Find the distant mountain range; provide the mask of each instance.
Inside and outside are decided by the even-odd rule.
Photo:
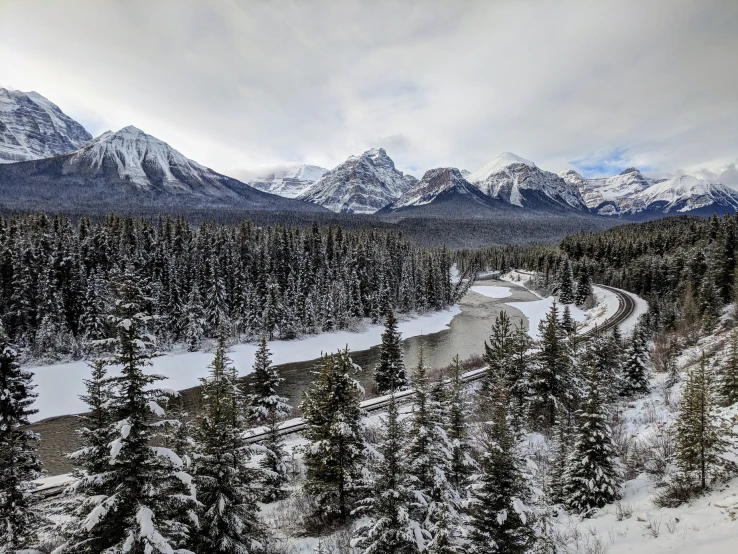
[[[421,180],[399,171],[385,150],[379,147],[351,157],[331,170],[312,165],[292,165],[245,182],[220,174],[189,159],[162,141],[132,126],[94,138],[78,123],[61,111],[57,106],[36,92],[22,92],[0,88],[0,207],[7,210],[30,209],[97,211],[139,207],[154,210],[199,208],[304,212],[329,211],[344,214],[445,215],[455,217],[489,217],[495,212],[594,215],[613,217],[656,217],[673,213],[703,215],[738,211],[738,193],[729,187],[686,175],[670,179],[654,180],[631,168],[609,178],[588,179],[571,169],[557,174],[541,169],[533,162],[506,151],[475,172],[450,167],[427,170]]]

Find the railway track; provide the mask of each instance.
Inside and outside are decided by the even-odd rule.
[[[636,304],[631,295],[625,291],[604,285],[595,285],[601,288],[611,291],[618,297],[619,304],[616,313],[608,319],[599,327],[578,335],[577,341],[585,340],[593,335],[597,331],[607,331],[621,324],[633,314]],[[364,411],[369,413],[379,411],[387,407],[390,400],[390,396],[383,396],[365,400],[361,405]],[[283,423],[280,427],[280,435],[284,436],[297,434],[303,431],[307,425],[301,419],[297,418]],[[36,492],[36,496],[44,499],[60,495],[74,479],[70,477],[70,481],[54,486],[46,487]],[[485,371],[483,367],[468,370],[462,377],[463,382],[470,383],[481,379]],[[416,392],[411,389],[395,393],[395,400],[402,403],[410,402]],[[266,431],[257,431],[251,433],[247,438],[249,443],[257,443],[265,439],[267,435]]]
[[[576,341],[584,341],[595,333],[610,330],[621,324],[633,314],[636,304],[631,295],[624,291],[603,285],[595,285],[601,288],[611,291],[618,297],[619,305],[617,311],[601,325],[578,336]],[[375,412],[387,407],[390,400],[389,396],[381,396],[364,401],[361,405],[362,409],[367,412]],[[300,433],[307,425],[300,419],[286,421],[280,428],[280,435],[290,435]],[[469,371],[463,374],[462,378],[464,382],[470,383],[480,379],[484,372],[484,368],[480,367]],[[410,401],[416,392],[411,389],[395,393],[395,399],[401,403]],[[256,443],[266,438],[267,432],[255,432],[248,437],[249,442]]]

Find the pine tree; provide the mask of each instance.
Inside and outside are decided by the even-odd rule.
[[[572,277],[572,273],[570,260],[568,258],[564,258],[560,263],[557,276],[556,291],[558,294],[559,301],[563,304],[573,304],[575,299]]]
[[[412,381],[415,392],[413,410],[410,418],[410,433],[407,444],[407,454],[409,461],[409,473],[412,478],[416,490],[427,499],[425,505],[417,506],[414,515],[418,521],[424,521],[426,527],[435,524],[440,504],[450,504],[454,509],[458,502],[458,494],[449,481],[451,469],[451,459],[453,448],[445,431],[441,406],[433,397],[427,372],[429,368],[424,364],[422,347],[417,365],[413,373]]]
[[[611,385],[608,379],[597,373],[596,362],[597,352],[589,352],[583,357],[584,369],[582,373],[587,376],[587,387],[586,396],[581,408],[576,415],[577,435],[565,474],[565,490],[566,504],[570,509],[587,517],[595,510],[620,498],[620,472],[615,460],[611,432],[607,420],[608,413],[603,400],[604,390]]]
[[[305,491],[316,499],[317,511],[312,516],[319,523],[346,521],[352,511],[364,456],[364,445],[360,422],[362,415],[360,404],[363,393],[359,384],[350,375],[355,369],[347,349],[332,355],[325,355],[318,364],[316,378],[304,394],[301,408],[306,426],[304,436],[310,443],[304,450],[304,461],[306,468]]]
[[[288,478],[288,470],[286,460],[286,453],[279,431],[279,424],[290,415],[291,409],[287,398],[277,395],[277,389],[283,380],[279,375],[277,370],[271,363],[271,359],[267,344],[266,337],[262,336],[256,356],[248,387],[247,404],[247,417],[252,424],[265,426],[267,430],[267,437],[263,445],[266,451],[260,465],[266,470],[265,475],[267,492],[265,500],[274,500],[284,495],[282,489]]]
[[[567,501],[566,494],[566,489],[567,469],[570,463],[574,436],[573,419],[569,412],[561,413],[554,430],[554,435],[556,439],[556,454],[551,463],[548,486],[548,496],[551,502],[555,504],[563,504]]]
[[[594,295],[594,292],[591,284],[588,270],[583,267],[580,272],[575,295],[574,297],[576,305],[581,307],[586,303],[588,299]]]
[[[450,467],[448,477],[450,482],[459,492],[463,490],[475,466],[474,460],[470,457],[469,430],[467,420],[467,414],[470,410],[470,404],[468,400],[465,385],[462,379],[463,369],[458,355],[455,355],[451,366],[450,387],[448,398],[448,407],[446,415],[445,428],[447,436],[451,446]]]
[[[36,433],[22,428],[30,423],[28,418],[36,412],[31,406],[37,396],[33,391],[32,374],[20,368],[14,346],[10,342],[1,323],[0,326],[0,552],[9,554],[30,549],[37,538],[37,532],[42,522],[41,517],[33,507],[30,496],[33,489],[32,481],[40,475],[41,463],[38,454],[39,437]]]
[[[421,531],[420,523],[411,518],[411,506],[417,503],[417,498],[410,478],[407,472],[408,461],[403,447],[407,438],[403,423],[399,419],[398,408],[394,393],[392,392],[386,418],[383,422],[382,439],[378,449],[381,456],[373,478],[369,496],[359,503],[358,513],[369,516],[369,522],[356,529],[352,546],[361,548],[362,554],[412,554],[420,552],[417,533],[422,541],[428,538],[428,533]]]
[[[82,520],[62,552],[96,554],[102,552],[137,552],[168,553],[187,544],[192,521],[190,515],[195,503],[190,477],[183,469],[183,463],[177,454],[168,449],[150,445],[156,436],[153,416],[160,417],[165,414],[159,403],[164,394],[151,386],[162,378],[143,372],[150,360],[151,338],[145,332],[152,317],[144,313],[146,300],[139,285],[140,280],[128,269],[116,282],[116,293],[111,323],[117,334],[116,350],[111,362],[121,367],[121,376],[110,380],[115,390],[109,403],[111,420],[107,433],[116,438],[109,443],[108,466],[102,473],[84,476],[83,483],[94,483],[94,487],[83,487],[83,493],[94,506]],[[81,456],[77,458],[84,467],[88,462]]]
[[[650,389],[649,380],[649,356],[646,335],[646,330],[641,322],[634,329],[628,346],[625,352],[624,359],[622,386],[621,395],[626,396],[643,395],[648,394]]]
[[[510,366],[513,352],[513,337],[510,319],[507,312],[503,310],[496,317],[490,337],[489,342],[485,341],[484,350],[484,359],[487,366],[480,390],[480,410],[486,410],[489,392],[498,380],[508,381],[508,370]]]
[[[91,378],[84,381],[86,389],[86,394],[80,397],[88,407],[88,413],[80,417],[82,426],[79,432],[82,444],[82,448],[69,456],[72,461],[78,461],[84,476],[103,474],[109,468],[109,445],[115,438],[112,427],[112,416],[109,405],[113,394],[111,378],[107,377],[106,361],[101,358],[97,358],[88,364],[91,369]],[[96,485],[95,481],[88,482],[82,477],[77,487],[77,491],[85,490],[85,500],[96,497],[93,491]],[[91,510],[94,506],[84,503],[81,507],[82,512]]]
[[[258,512],[256,488],[258,477],[253,469],[248,466],[250,450],[245,440],[245,423],[242,415],[243,405],[237,382],[237,372],[227,354],[224,338],[220,338],[213,362],[209,366],[209,376],[202,379],[202,410],[197,419],[195,430],[196,450],[194,460],[195,480],[200,508],[198,512],[199,529],[194,544],[194,551],[230,554],[240,554],[258,551],[266,533],[258,519]]]
[[[561,409],[569,409],[577,395],[576,384],[573,377],[571,355],[569,342],[558,320],[558,312],[555,302],[551,309],[539,326],[541,336],[540,349],[532,366],[528,384],[528,414],[533,425],[545,429],[549,428],[556,423],[557,412]]]
[[[565,305],[562,316],[561,322],[561,326],[568,335],[572,335],[576,333],[576,323],[573,318],[571,312],[569,305]]]
[[[728,356],[720,367],[719,392],[720,403],[724,406],[731,406],[738,403],[738,328],[731,333],[729,351]]]
[[[382,335],[382,343],[380,347],[380,360],[375,369],[374,376],[379,394],[385,394],[392,390],[398,391],[407,387],[408,383],[404,364],[402,356],[401,335],[397,329],[397,320],[393,311],[389,309],[385,319],[385,330]]]
[[[428,545],[426,551],[430,554],[462,554],[466,551],[464,547],[455,540],[456,533],[454,529],[459,527],[455,520],[448,504],[441,504],[439,508],[435,522],[429,529],[432,539]]]
[[[320,538],[317,543],[313,550],[313,554],[329,554],[329,552],[327,548]]]
[[[205,318],[198,287],[195,281],[189,294],[187,303],[184,309],[184,337],[188,347],[188,351],[193,352],[199,350],[204,334]]]
[[[726,464],[721,456],[727,448],[724,431],[720,425],[720,419],[715,412],[714,399],[714,385],[712,373],[707,369],[705,357],[703,353],[699,368],[690,371],[682,393],[680,411],[674,426],[677,464],[682,474],[689,478],[695,477],[701,489],[705,491],[710,477],[718,472]]]
[[[482,472],[475,488],[471,490],[472,501],[469,508],[469,537],[471,552],[478,554],[504,553],[509,554],[524,554],[530,552],[536,542],[533,516],[528,506],[531,496],[516,451],[515,433],[510,423],[508,412],[509,403],[504,386],[496,386],[492,393],[493,403],[490,419],[484,423],[480,440],[482,450],[480,463]]]

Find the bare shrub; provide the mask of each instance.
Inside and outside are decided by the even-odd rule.
[[[624,519],[628,519],[632,516],[633,510],[632,505],[628,504],[623,504],[620,502],[616,502],[616,517],[617,521],[623,521]]]
[[[657,516],[650,513],[647,517],[647,521],[644,527],[644,536],[650,536],[654,538],[659,538],[660,532],[662,521],[662,515],[660,514]]]
[[[659,425],[643,439],[642,444],[644,456],[644,470],[650,474],[660,478],[665,476],[672,465],[676,454],[676,448],[674,439],[667,426],[663,424]]]
[[[670,483],[655,496],[654,503],[657,507],[675,508],[689,501],[700,493],[700,489],[699,484],[690,475],[678,474],[672,479]]]

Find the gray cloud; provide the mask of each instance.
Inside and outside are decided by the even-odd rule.
[[[421,173],[430,167],[451,165],[475,170],[501,151],[512,151],[554,171],[579,164],[591,175],[634,164],[657,173],[677,170],[720,172],[738,154],[738,73],[733,69],[738,43],[738,2],[700,0],[540,1],[299,1],[267,0],[229,1],[161,0],[150,2],[97,1],[91,10],[89,1],[2,0],[0,14],[0,85],[41,92],[96,133],[133,124],[163,139],[197,161],[224,172],[289,162],[305,162],[330,167],[370,147],[384,146],[400,168]]]

